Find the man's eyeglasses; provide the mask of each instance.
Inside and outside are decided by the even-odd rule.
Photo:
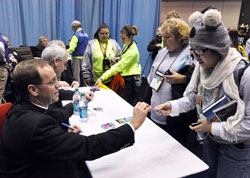
[[[45,83],[41,83],[37,85],[46,84],[51,86],[55,86],[58,81],[57,78],[53,78],[50,82]]]
[[[63,63],[65,67],[67,67],[68,61],[59,60],[58,58],[58,61]]]
[[[194,55],[199,55],[199,56],[204,54],[205,52],[209,50],[208,48],[202,49],[192,49],[191,47],[190,52]]]
[[[66,61],[62,61],[65,67],[66,65],[67,67],[68,61],[64,62]]]

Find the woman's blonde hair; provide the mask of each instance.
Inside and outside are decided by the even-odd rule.
[[[166,33],[170,33],[174,34],[175,38],[181,40],[182,45],[187,44],[188,44],[189,38],[190,28],[188,24],[184,21],[180,19],[175,18],[171,18],[167,20],[162,24],[161,29],[162,34]]]

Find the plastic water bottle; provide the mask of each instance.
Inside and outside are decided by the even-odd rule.
[[[78,87],[77,89],[76,87],[75,92],[73,96],[73,107],[74,115],[79,115],[79,105],[80,97],[80,93]]]
[[[79,114],[82,122],[87,122],[88,120],[88,102],[85,96],[85,93],[81,93],[81,97],[79,103]]]

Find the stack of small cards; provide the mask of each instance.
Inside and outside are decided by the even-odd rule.
[[[111,122],[103,124],[102,123],[101,128],[102,128],[106,130],[112,129],[116,128],[115,124]],[[127,118],[116,119],[116,120],[119,124],[123,124],[131,121],[132,117],[125,117]]]

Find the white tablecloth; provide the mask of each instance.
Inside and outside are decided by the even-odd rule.
[[[141,127],[136,131],[135,138],[135,144],[132,146],[115,153],[103,157],[96,160],[87,162],[89,168],[94,178],[174,178],[181,177],[200,172],[209,168],[205,163],[179,143],[168,134],[157,126],[147,118]],[[89,119],[87,123],[82,123],[77,116],[71,116],[70,121],[71,125],[76,124],[80,125],[84,135],[89,135],[104,132],[105,130],[100,126],[111,121],[117,128],[121,125],[114,120],[122,118],[132,116],[133,112],[132,106],[130,105],[115,93],[111,90],[107,90],[101,89],[101,91],[97,91],[93,100],[89,104],[90,111],[89,112]],[[95,107],[103,107],[103,112],[90,110]],[[89,90],[89,88],[83,88],[79,91],[84,91]]]

